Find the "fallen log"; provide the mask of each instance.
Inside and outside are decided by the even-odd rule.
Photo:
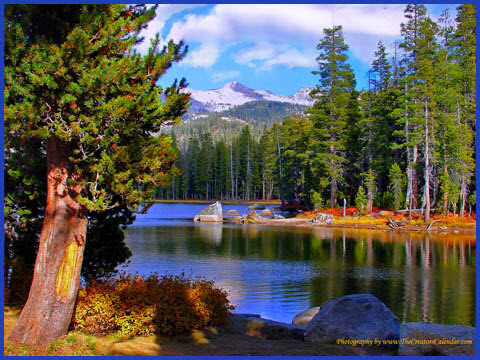
[[[438,222],[442,220],[443,219],[435,219],[437,220],[433,220],[429,225],[428,224],[427,231],[430,231],[431,226],[436,222]]]
[[[406,226],[410,222],[407,220],[397,220],[390,218],[388,218],[388,226],[393,229],[395,229]]]

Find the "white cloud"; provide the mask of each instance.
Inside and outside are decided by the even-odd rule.
[[[173,15],[187,9],[199,6],[200,5],[184,4],[159,4],[157,9],[155,18],[148,24],[148,27],[141,32],[141,36],[144,36],[145,38],[143,42],[137,46],[138,51],[143,54],[147,53],[150,46],[150,40],[154,38],[157,33],[161,33],[166,21]]]
[[[403,12],[404,5],[349,4],[335,5],[301,4],[219,4],[207,15],[192,14],[173,24],[167,39],[184,40],[188,43],[201,43],[203,52],[197,51],[196,56],[206,56],[210,59],[192,59],[190,63],[205,66],[216,63],[211,59],[217,56],[231,44],[245,42],[253,44],[235,57],[237,63],[266,68],[277,65],[312,67],[315,62],[315,46],[323,35],[323,28],[330,28],[334,24],[343,26],[345,37],[353,53],[362,61],[371,62],[378,40],[388,41],[399,36],[400,23],[404,21]],[[214,48],[207,43],[222,44],[221,48],[216,47],[217,53],[208,56],[206,48]],[[306,54],[313,54],[313,59],[307,61]]]
[[[292,49],[280,53],[269,59],[262,65],[261,69],[269,69],[277,65],[282,65],[288,68],[301,67],[309,68],[313,68],[316,66],[315,55],[310,52],[303,52],[303,53],[296,49]]]
[[[189,51],[186,56],[184,60],[179,64],[184,65],[189,65],[193,67],[201,67],[208,68],[214,65],[220,55],[220,49],[216,44],[212,43],[205,43],[198,49],[193,51]]]
[[[272,59],[279,50],[279,46],[266,42],[262,42],[260,43],[245,49],[243,49],[235,56],[235,61],[240,64],[245,64],[253,67],[255,66],[254,61]]]
[[[224,72],[218,72],[212,75],[212,81],[216,83],[221,83],[227,80],[239,78],[238,77],[241,75],[239,71],[226,71]]]

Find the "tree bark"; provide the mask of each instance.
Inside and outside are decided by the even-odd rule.
[[[412,208],[417,208],[418,206],[418,176],[417,167],[418,153],[418,149],[417,145],[414,145],[413,150],[412,172]]]
[[[336,207],[336,201],[337,185],[337,181],[336,179],[332,179],[331,182],[331,192],[330,203],[330,207],[332,208]]]
[[[83,260],[87,225],[87,210],[77,202],[78,195],[84,192],[84,188],[78,185],[67,184],[69,179],[78,180],[78,176],[72,172],[71,164],[68,159],[71,152],[69,145],[52,136],[47,143],[47,201],[44,220],[41,232],[33,279],[28,299],[9,338],[10,341],[28,344],[46,344],[67,333],[70,323],[79,286],[81,265]]]

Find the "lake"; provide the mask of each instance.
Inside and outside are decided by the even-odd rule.
[[[157,203],[145,214],[137,216],[137,220],[126,231],[126,241],[133,254],[125,270],[130,273],[148,274],[152,272],[198,276],[215,281],[216,285],[228,291],[230,300],[236,307],[235,312],[259,314],[263,317],[289,323],[297,313],[336,297],[357,293],[371,293],[382,301],[404,322],[421,321],[475,326],[475,235],[407,233],[371,230],[320,228],[301,228],[278,226],[194,223],[190,219],[207,205],[201,204]],[[224,212],[235,208],[241,214],[250,212],[246,205],[222,205]]]

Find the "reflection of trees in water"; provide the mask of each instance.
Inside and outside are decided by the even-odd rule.
[[[421,243],[421,253],[423,274],[422,275],[423,284],[422,288],[423,310],[423,321],[428,322],[433,320],[430,319],[431,315],[431,309],[430,302],[432,298],[432,280],[431,257],[431,253],[430,240],[428,234],[425,238],[424,242]]]
[[[206,226],[187,226],[148,228],[138,228],[128,234],[138,237],[133,252],[139,251],[204,256],[212,256],[219,261],[240,260],[254,260],[266,270],[259,274],[259,280],[267,282],[272,270],[271,266],[287,266],[291,264],[304,264],[306,270],[312,274],[308,283],[288,283],[303,292],[309,289],[311,306],[317,306],[330,299],[353,293],[370,292],[387,304],[402,321],[436,321],[444,323],[472,324],[475,312],[475,240],[471,237],[453,234],[448,238],[438,234],[403,233],[399,232],[325,228],[304,229],[276,228],[256,226],[227,226],[220,224],[203,224]],[[238,271],[249,271],[249,266],[238,268]]]

